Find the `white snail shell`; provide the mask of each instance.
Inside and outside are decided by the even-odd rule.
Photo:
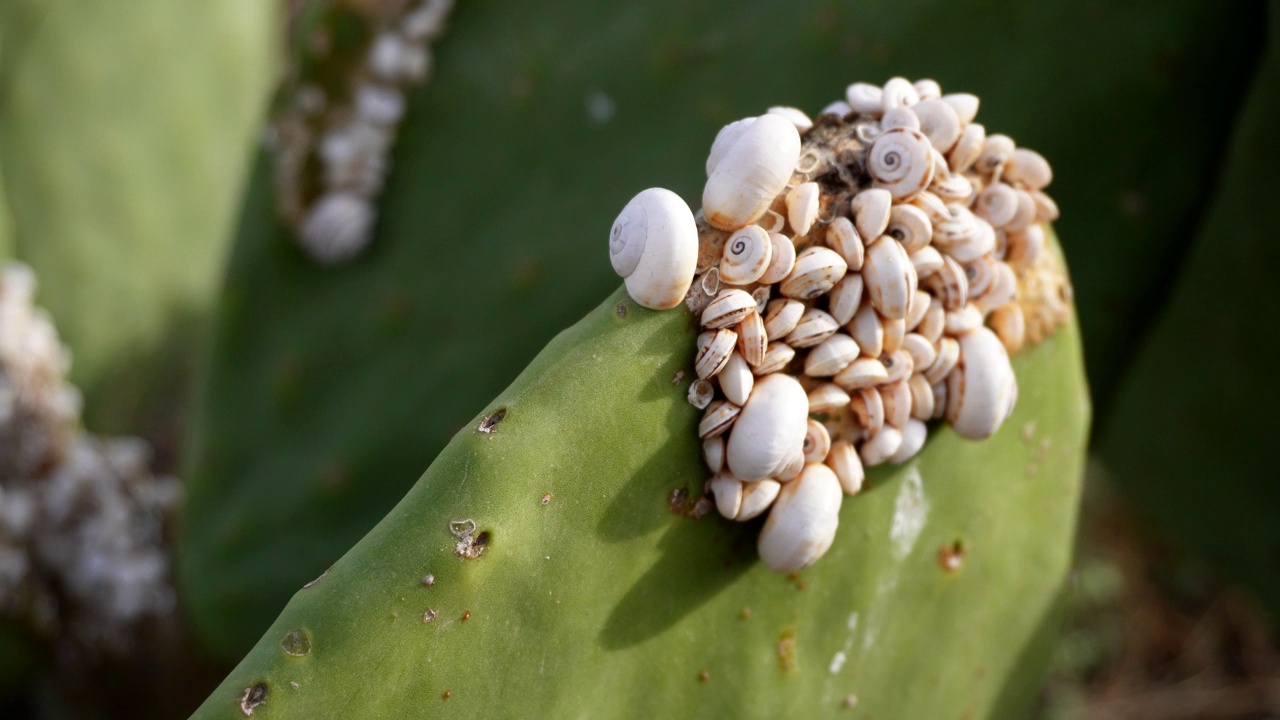
[[[808,419],[807,428],[803,446],[804,459],[806,463],[820,463],[824,461],[830,449],[831,441],[829,433],[821,423],[813,419]]]
[[[852,109],[849,104],[844,101],[837,100],[824,107],[819,113],[819,115],[834,115],[843,117],[851,113]]]
[[[889,221],[893,197],[888,190],[880,188],[866,189],[858,194],[851,200],[851,209],[854,215],[857,232],[861,237],[869,241],[877,238],[884,233]],[[838,223],[838,219],[832,224],[833,228]]]
[[[848,393],[834,383],[828,382],[819,385],[808,393],[809,407],[809,413],[826,413],[842,409],[847,406],[850,400]]]
[[[909,304],[913,298],[917,288],[917,277],[915,269],[902,245],[885,234],[866,248],[866,256],[862,273],[868,298],[875,310],[888,319],[901,319],[906,316]]]
[[[830,377],[835,375],[859,357],[860,349],[854,339],[840,332],[832,335],[815,347],[805,359],[804,370],[805,374],[814,377]]]
[[[922,335],[914,332],[906,335],[901,344],[901,350],[909,355],[912,361],[912,367],[922,369],[929,367],[936,359],[937,352],[932,342]]]
[[[757,376],[766,375],[780,371],[794,359],[796,352],[790,345],[782,341],[770,342],[763,359],[753,370]]]
[[[898,449],[889,457],[888,461],[893,464],[902,464],[908,461],[917,454],[923,447],[927,438],[927,425],[919,419],[909,419],[901,430],[902,439]]]
[[[695,357],[695,372],[700,379],[707,379],[717,374],[724,367],[733,351],[737,339],[736,332],[727,328],[723,328],[716,331],[709,331],[700,333],[697,339],[697,353]]]
[[[1007,236],[1007,252],[1006,259],[1009,264],[1020,269],[1028,268],[1035,264],[1044,251],[1045,243],[1045,236],[1043,228],[1039,225],[1030,225],[1025,230],[1009,232]]]
[[[728,400],[733,403],[740,406],[745,405],[754,384],[754,376],[750,367],[741,354],[737,352],[732,352],[725,363],[716,376],[721,389]]]
[[[941,97],[942,91],[939,83],[932,79],[921,79],[914,82],[913,86],[922,102]]]
[[[975,95],[967,93],[954,93],[941,96],[941,100],[951,106],[956,112],[962,124],[967,125],[972,123],[978,111],[980,104],[979,98]]]
[[[927,246],[909,254],[916,270],[919,279],[923,279],[928,277],[941,268],[943,263],[942,256],[937,250],[931,246]]]
[[[937,342],[937,358],[932,366],[924,370],[924,376],[931,385],[943,382],[958,362],[960,355],[960,347],[957,339],[947,336],[943,336]]]
[[[828,248],[813,245],[798,254],[791,273],[779,284],[779,291],[783,296],[791,298],[809,299],[828,292],[847,272],[848,265],[841,255]]]
[[[960,349],[960,359],[947,377],[948,393],[947,420],[959,435],[973,439],[983,439],[994,434],[1007,416],[1012,400],[1011,393],[1016,392],[1016,381],[1007,352],[997,336],[986,328],[979,328],[958,338]]]
[[[1015,190],[1018,202],[1018,208],[1013,218],[1002,228],[1007,231],[1017,231],[1024,230],[1035,222],[1037,212],[1035,203],[1030,194],[1023,190]]]
[[[888,373],[883,364],[877,359],[864,357],[856,360],[851,363],[833,378],[833,382],[838,386],[847,391],[860,390],[866,388],[871,388],[887,381]]]
[[[834,286],[828,295],[828,312],[839,325],[844,325],[851,321],[861,304],[864,286],[862,275],[858,273],[849,273]]]
[[[742,487],[742,501],[737,515],[734,519],[740,522],[750,520],[760,515],[773,504],[782,487],[778,480],[766,479],[755,482],[744,483]]]
[[[912,418],[928,422],[932,418],[935,407],[935,397],[931,386],[921,373],[915,373],[908,380],[908,384],[912,397]]]
[[[740,137],[741,133],[755,121],[756,117],[748,117],[730,123],[721,128],[713,142],[705,166],[707,176],[710,177],[716,167],[724,156],[729,147]]]
[[[846,326],[851,335],[867,355],[873,357],[877,357],[883,352],[884,333],[882,321],[871,303],[868,301],[863,303],[850,322]]]
[[[825,462],[832,469],[838,480],[844,493],[851,496],[857,494],[861,489],[865,476],[865,471],[857,452],[850,440],[842,439],[832,443]]]
[[[1032,197],[1036,210],[1036,217],[1039,222],[1051,222],[1056,221],[1059,217],[1059,209],[1055,201],[1048,195],[1041,191],[1033,190],[1028,193]]]
[[[885,425],[877,433],[864,443],[861,449],[861,458],[865,467],[872,467],[886,462],[898,451],[903,439],[901,431],[894,427]]]
[[[798,477],[781,488],[759,537],[758,550],[762,561],[772,570],[783,573],[793,572],[812,564],[828,550],[834,539],[839,522],[839,513],[842,497],[842,488],[834,472],[823,464],[806,465]]]
[[[723,254],[719,267],[721,281],[731,285],[745,285],[755,282],[764,274],[771,262],[773,245],[769,233],[757,225],[748,225],[732,234],[724,243]]]
[[[894,383],[907,378],[914,370],[911,354],[899,348],[892,351],[887,351],[880,359],[881,364],[885,367],[887,375],[883,383]]]
[[[712,473],[719,473],[723,467],[724,451],[724,441],[722,435],[717,437],[706,439],[703,443],[703,458]]]
[[[922,210],[912,205],[902,204],[894,206],[891,210],[889,224],[884,232],[899,242],[908,254],[913,253],[928,246],[931,242],[933,230],[929,217]]]
[[[689,290],[696,270],[699,240],[696,222],[690,209],[677,194],[661,188],[650,188],[639,193],[625,206],[612,227],[610,237],[610,259],[615,271],[624,278],[629,295],[639,304],[650,309],[669,309],[679,305]]]
[[[810,130],[813,126],[813,122],[806,113],[797,108],[788,106],[774,106],[767,109],[767,114],[773,114],[784,118],[791,122],[802,135]]]
[[[886,111],[881,118],[880,125],[882,131],[898,128],[905,128],[917,131],[921,129],[919,117],[914,113],[912,108],[903,107],[899,107]]]
[[[914,331],[923,320],[932,302],[932,296],[918,288],[911,303],[904,324],[906,332]]]
[[[707,305],[702,314],[701,319],[702,326],[709,329],[724,328],[735,325],[755,311],[756,305],[755,299],[749,294],[743,290],[730,288],[721,290],[715,298]]]
[[[889,191],[894,200],[908,200],[927,188],[933,179],[933,163],[932,146],[927,138],[919,132],[903,128],[897,128],[883,133],[876,138],[868,151],[867,160],[868,171],[880,187]]]
[[[729,439],[726,450],[726,460],[729,468],[738,478],[748,482],[774,476],[786,467],[794,450],[802,445],[807,426],[808,398],[800,383],[790,376],[774,373],[758,379]]]
[[[851,396],[850,408],[857,423],[866,429],[869,437],[877,434],[884,426],[884,414],[882,398],[876,388],[862,388]]]
[[[1002,177],[1009,182],[1020,183],[1030,190],[1040,190],[1052,182],[1052,168],[1044,157],[1035,151],[1025,148],[1016,148],[1012,154]]]
[[[828,225],[825,238],[828,246],[844,258],[850,271],[856,272],[861,270],[864,258],[864,249],[862,240],[852,222],[846,217],[837,217]]]
[[[738,337],[738,349],[744,359],[750,366],[757,366],[763,361],[767,346],[767,337],[764,322],[758,312],[753,312],[747,316],[735,326]]]
[[[969,170],[979,158],[986,138],[984,125],[973,123],[966,126],[948,155],[948,162],[952,172],[959,173]]]
[[[901,430],[910,419],[911,407],[911,396],[907,379],[904,378],[877,388],[881,395],[885,414],[885,424]]]
[[[1014,141],[1006,135],[996,134],[986,138],[976,164],[977,171],[989,175],[1001,169],[1012,156],[1016,147]]]
[[[1020,306],[1016,303],[1011,302],[996,309],[990,316],[989,321],[990,327],[1010,354],[1018,352],[1023,346],[1025,339],[1025,318]]]
[[[772,246],[770,263],[763,274],[758,278],[758,282],[765,284],[773,284],[779,282],[789,275],[794,265],[796,257],[796,251],[793,241],[784,235],[775,232],[768,235]]]
[[[785,199],[788,222],[796,235],[806,235],[817,217],[819,209],[819,188],[816,182],[806,182],[798,185],[788,192]]]
[[[708,484],[708,488],[714,496],[717,509],[720,514],[727,519],[734,520],[738,515],[743,497],[743,483],[729,473],[717,472]]]
[[[788,298],[777,298],[769,302],[766,309],[764,329],[768,338],[777,339],[783,338],[795,328],[806,308],[802,302]]]
[[[981,327],[983,322],[983,313],[971,302],[960,309],[946,313],[945,332],[950,335],[959,336]]]
[[[1013,220],[1018,210],[1018,199],[1015,190],[1004,182],[996,182],[985,187],[976,197],[972,211],[979,217],[986,219],[991,225],[997,228],[1005,227]]]
[[[699,437],[705,440],[722,434],[732,427],[740,414],[742,408],[732,403],[722,400],[716,400],[710,404],[704,413],[699,425]]]
[[[886,82],[882,90],[882,107],[885,112],[898,108],[913,106],[920,101],[919,95],[910,81],[900,77],[895,77]]]
[[[929,306],[922,321],[916,329],[918,333],[928,340],[936,345],[945,328],[945,310],[940,300],[935,298],[930,301]]]
[[[892,353],[898,350],[906,333],[905,319],[901,318],[891,319],[881,318],[882,325],[884,329],[884,336],[882,352],[886,354]]]
[[[714,227],[725,230],[732,230],[748,225],[763,216],[776,196],[782,192],[796,167],[800,152],[800,138],[795,126],[789,121],[777,115],[765,114],[722,141],[726,145],[714,162],[708,161],[709,173],[702,200],[704,218]]]
[[[883,113],[883,92],[881,88],[872,84],[859,82],[849,85],[846,89],[846,104],[853,111],[867,115],[878,116]]]
[[[1016,275],[1012,267],[1005,263],[996,263],[991,284],[985,291],[974,298],[971,304],[975,306],[984,316],[1012,301],[1016,295],[1017,289],[1017,280]]]
[[[951,105],[939,99],[925,100],[910,108],[918,119],[918,129],[928,138],[935,149],[943,153],[950,151],[960,137],[962,130],[962,123],[959,116]]]
[[[824,341],[838,330],[839,326],[829,314],[816,308],[807,308],[794,329],[786,336],[786,342],[796,349],[811,347]]]

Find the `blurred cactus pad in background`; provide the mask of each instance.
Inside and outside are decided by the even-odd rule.
[[[1168,388],[1186,382],[1166,359],[1206,337],[1197,324],[1276,307],[1263,279],[1236,281],[1230,267],[1271,268],[1261,204],[1247,202],[1277,150],[1262,127],[1276,104],[1274,31],[1277,3],[1139,0],[1123,4],[1006,2],[656,2],[635,6],[556,0],[530,5],[461,1],[433,46],[429,77],[407,94],[368,248],[345,264],[321,266],[304,253],[277,189],[272,152],[260,146],[272,91],[312,72],[319,45],[354,54],[369,45],[382,0],[205,1],[10,0],[0,6],[0,257],[24,260],[40,276],[40,297],[75,357],[72,379],[85,393],[85,422],[94,432],[144,434],[186,482],[187,504],[176,549],[177,591],[191,628],[190,651],[236,667],[196,713],[201,718],[513,714],[704,715],[831,713],[852,704],[860,717],[1025,717],[1051,658],[1067,588],[1092,403],[1104,470],[1184,545],[1204,553],[1280,608],[1275,570],[1280,538],[1253,532],[1280,513],[1280,500],[1254,435],[1234,434],[1225,444],[1197,431],[1206,406],[1228,435],[1233,415],[1211,391],[1209,358],[1230,362],[1232,404],[1273,390],[1262,373],[1276,331],[1239,320],[1215,325],[1228,353],[1202,353],[1192,391],[1166,404]],[[756,526],[688,516],[671,491],[697,496],[704,480],[692,409],[671,377],[691,367],[695,321],[682,310],[657,315],[628,303],[607,258],[606,237],[615,215],[639,189],[667,186],[697,208],[708,150],[720,126],[780,104],[816,113],[856,80],[881,83],[892,75],[936,78],[945,90],[981,96],[980,123],[1039,151],[1053,163],[1058,237],[1072,272],[1079,322],[1013,360],[1020,387],[1019,409],[995,438],[975,444],[938,429],[915,462],[871,471],[865,493],[845,500],[837,544],[817,566],[786,578],[755,562]],[[469,519],[489,535],[481,558],[458,558],[450,521]],[[0,669],[25,659],[0,633]],[[508,412],[490,434],[476,427],[500,408]]]

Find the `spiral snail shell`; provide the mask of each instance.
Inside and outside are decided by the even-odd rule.
[[[918,128],[930,141],[935,149],[943,153],[949,152],[960,137],[963,127],[959,116],[951,105],[939,99],[921,101],[910,109],[918,118]]]
[[[921,101],[919,95],[912,83],[904,78],[895,76],[885,83],[882,90],[882,108],[886,113],[893,109],[913,106]]]
[[[843,495],[841,484],[832,470],[823,464],[808,464],[796,479],[782,486],[759,537],[758,552],[763,562],[774,571],[785,573],[793,572],[812,564],[828,550],[834,539],[839,522],[839,511]]]
[[[941,100],[952,107],[963,125],[969,125],[975,119],[980,103],[978,96],[968,93],[954,93],[942,95]]]
[[[772,248],[770,262],[763,274],[758,278],[758,282],[769,285],[779,282],[789,275],[794,266],[796,255],[795,244],[787,237],[779,233],[769,233],[769,237]]]
[[[917,278],[915,269],[902,245],[886,234],[868,246],[862,274],[868,299],[876,310],[887,319],[900,319],[906,316],[909,304],[917,288]]]
[[[795,449],[801,447],[807,427],[808,397],[799,382],[788,375],[772,374],[757,379],[726,446],[726,462],[731,472],[741,480],[749,482],[777,475],[788,464]]]
[[[659,310],[672,308],[680,304],[692,283],[697,263],[699,239],[696,222],[690,209],[677,194],[661,188],[650,188],[636,195],[624,208],[613,224],[610,235],[610,260],[615,271],[624,278],[629,295],[638,303],[647,308]]]
[[[1007,415],[1012,393],[1016,392],[1016,380],[1004,346],[996,335],[984,326],[959,336],[959,359],[947,377],[947,419],[958,434],[973,439],[982,439],[990,436],[998,429]]]
[[[888,190],[880,188],[866,189],[858,194],[851,201],[851,210],[854,216],[857,233],[868,242],[873,241],[884,233],[889,221],[893,197]],[[838,220],[832,223],[832,228],[837,225]]]
[[[755,282],[765,273],[771,262],[773,245],[769,235],[765,230],[757,225],[749,225],[733,233],[725,242],[722,257],[719,265],[721,281],[731,285],[745,285]]]
[[[867,161],[868,171],[879,187],[889,191],[894,201],[908,200],[927,188],[933,177],[933,165],[932,146],[929,140],[920,132],[904,128],[897,128],[882,133],[873,142],[868,152]]]
[[[909,255],[929,245],[932,238],[933,228],[928,216],[920,209],[911,205],[903,204],[894,206],[891,210],[889,222],[885,232],[900,243]]]

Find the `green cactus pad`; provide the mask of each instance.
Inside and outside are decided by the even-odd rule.
[[[856,703],[851,718],[1020,717],[1039,686],[1070,561],[1089,415],[1077,331],[1070,326],[1015,360],[1021,399],[1013,416],[991,440],[976,443],[936,428],[920,457],[904,466],[873,468],[863,493],[845,500],[835,546],[816,565],[790,577],[771,572],[757,560],[755,544],[761,522],[734,524],[712,513],[697,520],[683,514],[706,478],[695,427],[701,414],[686,401],[696,323],[685,308],[659,313],[638,308],[621,290],[547,347],[518,379],[457,435],[398,506],[350,552],[293,599],[258,644],[195,714],[199,720],[243,717],[242,699],[264,700],[252,717],[802,717]],[[461,523],[470,531],[468,543],[454,535]]]
[[[721,124],[784,103],[816,112],[854,80],[884,81],[892,74],[936,77],[947,91],[971,91],[983,97],[978,121],[1044,153],[1054,164],[1063,237],[1069,237],[1092,366],[1109,376],[1129,351],[1136,297],[1148,296],[1154,277],[1173,256],[1220,143],[1221,116],[1182,112],[1188,91],[1207,107],[1233,108],[1256,42],[1245,32],[1258,12],[1249,5],[1190,0],[1147,0],[1080,13],[1054,4],[1001,2],[979,8],[950,2],[835,4],[821,0],[698,4],[665,0],[634,7],[551,0],[526,13],[495,5],[460,3],[437,50],[435,77],[413,96],[395,150],[372,247],[346,267],[318,268],[306,259],[276,217],[267,162],[263,159],[243,215],[198,430],[181,567],[183,588],[202,639],[224,658],[240,657],[296,588],[336,559],[382,517],[475,409],[502,389],[552,336],[581,316],[617,284],[604,248],[608,227],[628,199],[647,186],[667,186],[697,206],[709,144]],[[995,26],[1003,39],[989,53],[969,49],[985,42]]]
[[[207,318],[219,283],[252,145],[274,74],[270,55],[278,4],[258,0],[97,2],[93,0],[10,0],[0,5],[4,73],[0,88],[0,149],[16,231],[16,255],[35,269],[41,281],[41,297],[75,356],[71,379],[85,392],[88,421],[99,432],[139,432],[136,419],[146,401],[174,404],[176,370],[190,372],[194,346],[175,352],[174,345],[196,340],[191,324]]]

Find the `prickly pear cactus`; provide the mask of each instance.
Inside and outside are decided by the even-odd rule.
[[[482,4],[460,4],[435,49],[434,76],[410,96],[368,250],[341,268],[320,268],[296,247],[296,236],[279,219],[269,161],[262,160],[242,219],[197,437],[181,566],[188,603],[203,639],[225,658],[242,654],[298,586],[327,567],[381,518],[473,411],[510,381],[552,335],[583,315],[618,282],[600,245],[616,213],[639,188],[661,185],[696,199],[709,143],[723,124],[778,102],[816,110],[852,78],[883,80],[893,73],[929,77],[994,100],[981,116],[1054,160],[1063,236],[1069,238],[1095,368],[1121,367],[1133,319],[1159,268],[1180,250],[1170,239],[1186,224],[1221,137],[1216,116],[1189,116],[1180,109],[1190,87],[1214,107],[1232,107],[1241,92],[1244,65],[1257,45],[1238,30],[1258,13],[1246,4],[1152,0],[1080,14],[1038,3],[999,3],[987,11],[931,0],[906,16],[899,4],[717,3],[696,6],[665,0],[619,14],[616,7],[555,0],[528,14]],[[1009,30],[1009,41],[991,54],[956,52],[957,37],[985,37],[994,23]],[[1115,122],[1117,106],[1143,122]],[[1177,60],[1194,57],[1217,57],[1215,64]],[[1099,27],[1117,41],[1097,42]]]
[[[1075,325],[1014,359],[1022,395],[1014,415],[993,438],[976,444],[939,428],[919,457],[900,468],[872,468],[866,490],[843,505],[837,542],[819,564],[788,577],[770,571],[755,557],[757,525],[689,515],[705,476],[695,429],[701,414],[685,398],[696,323],[686,309],[655,314],[636,305],[621,290],[553,342],[516,381],[458,434],[399,505],[347,555],[299,591],[253,650],[197,712],[195,718],[359,716],[376,717],[495,717],[520,709],[527,716],[660,717],[796,717],[853,708],[852,717],[1019,717],[1035,694],[1069,565],[1089,416]]]
[[[13,0],[0,7],[4,73],[0,88],[0,149],[16,231],[16,253],[43,278],[43,298],[76,356],[74,381],[86,391],[91,424],[99,431],[140,431],[127,421],[150,396],[164,391],[173,402],[172,370],[189,367],[191,350],[173,353],[174,342],[195,340],[190,324],[207,316],[221,276],[234,213],[267,91],[273,81],[272,45],[277,3],[239,0],[191,4],[152,0],[125,4],[72,0]]]

